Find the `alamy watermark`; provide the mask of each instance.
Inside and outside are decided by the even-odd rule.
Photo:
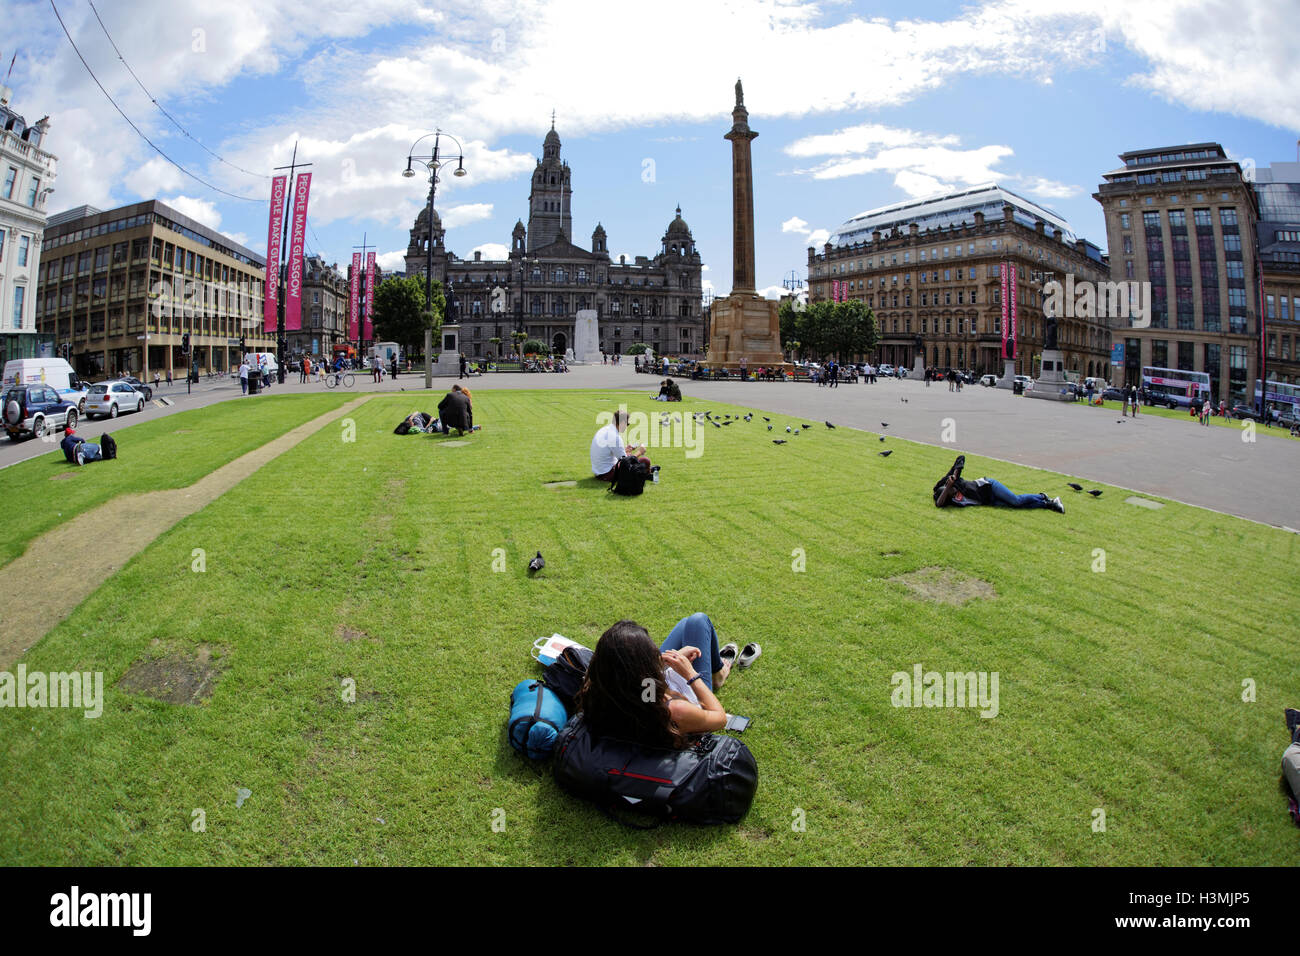
[[[699,458],[703,452],[703,429],[694,416],[688,413],[664,411],[656,420],[644,412],[635,411],[629,412],[626,405],[620,405],[618,411],[621,420],[627,423],[625,442],[626,447],[680,447],[686,450],[686,459]],[[599,412],[596,417],[597,428],[601,429],[613,423],[615,412]],[[613,447],[612,439],[607,443],[603,437],[600,444]]]
[[[899,671],[891,676],[891,702],[894,707],[909,707],[979,708],[981,718],[995,718],[999,711],[999,672],[950,672],[924,671],[922,664],[916,663],[911,673]]]
[[[31,708],[64,708],[83,709],[85,718],[92,719],[101,717],[103,709],[103,672],[62,672],[48,673],[39,671],[27,672],[25,664],[19,663],[16,674],[0,670],[0,707]]]
[[[1131,328],[1146,328],[1150,326],[1152,293],[1150,282],[1128,281],[1094,283],[1087,280],[1076,280],[1072,273],[1066,273],[1064,284],[1053,279],[1043,285],[1043,307],[1046,315],[1059,318],[1120,318],[1132,320]]]

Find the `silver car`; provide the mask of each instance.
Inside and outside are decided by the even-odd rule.
[[[88,419],[104,416],[115,419],[121,411],[142,411],[145,403],[145,396],[139,392],[130,384],[124,381],[113,380],[92,385],[86,399],[85,412]]]

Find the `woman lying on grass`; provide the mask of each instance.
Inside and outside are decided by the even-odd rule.
[[[627,740],[651,747],[680,748],[690,745],[690,736],[722,730],[728,718],[712,689],[725,681],[734,658],[734,645],[729,645],[730,659],[721,654],[713,627],[707,616],[699,612],[679,622],[661,647],[656,647],[645,628],[629,620],[618,621],[601,636],[587,670],[586,679],[577,699],[577,709],[583,712],[593,735]],[[711,664],[700,673],[695,664]]]

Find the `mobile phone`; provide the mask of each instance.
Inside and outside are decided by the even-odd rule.
[[[750,723],[750,719],[742,716],[728,714],[726,724],[724,729],[729,731],[733,730],[738,733],[743,733]]]

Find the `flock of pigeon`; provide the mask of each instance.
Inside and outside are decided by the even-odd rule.
[[[694,420],[701,425],[709,424],[718,429],[740,422],[750,423],[754,417],[753,411],[743,416],[727,414],[715,417],[710,410],[694,413]],[[795,437],[803,432],[812,430],[814,425],[797,421],[795,424],[785,426],[785,433]],[[680,418],[676,415],[669,417],[667,413],[662,413],[660,420],[661,427],[669,427],[670,422],[681,422]],[[774,426],[770,417],[760,416],[766,424],[766,430],[770,432],[780,425]],[[774,438],[771,442],[776,445],[788,444],[788,439]],[[824,425],[829,431],[837,428],[833,423],[825,420]],[[893,453],[891,449],[877,453],[882,457],[887,457]],[[888,428],[888,423],[881,422],[882,428]],[[886,437],[881,434],[879,441],[884,442]]]

